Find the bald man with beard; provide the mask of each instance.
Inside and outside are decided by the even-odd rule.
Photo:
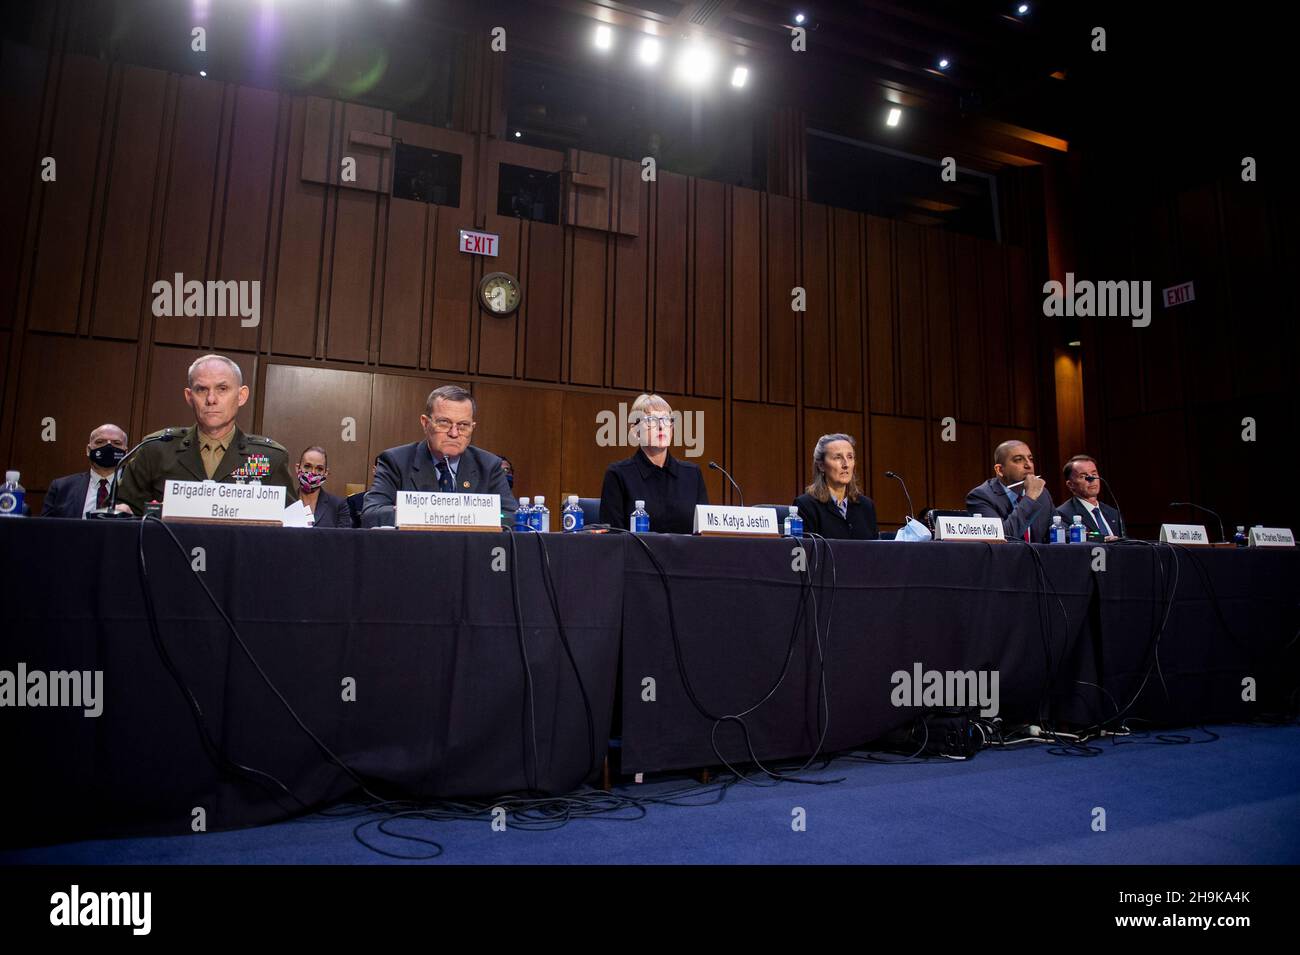
[[[971,490],[965,504],[969,511],[987,516],[998,516],[1002,521],[1007,540],[1022,539],[1035,543],[1048,543],[1054,506],[1044,480],[1035,473],[1033,454],[1026,442],[1013,439],[1002,443],[994,450],[994,477]]]

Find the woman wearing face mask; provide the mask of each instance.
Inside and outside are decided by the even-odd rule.
[[[351,520],[347,516],[345,502],[340,498],[322,490],[329,473],[325,449],[313,446],[304,450],[296,467],[300,501],[312,514],[312,527],[351,527]]]

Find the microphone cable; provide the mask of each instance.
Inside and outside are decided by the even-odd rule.
[[[269,781],[306,811],[311,806],[296,795],[282,781],[270,774],[236,762],[230,758],[212,736],[200,703],[168,652],[161,633],[145,551],[145,527],[154,522],[167,533],[187,566],[233,637],[240,650],[266,686],[270,689],[297,725],[331,762],[344,771],[366,797],[379,804],[386,802],[371,791],[365,780],[333,752],[304,722],[267,674],[249,648],[234,623],[190,560],[190,556],[172,528],[155,515],[142,517],[137,538],[138,570],[151,637],[164,667],[177,685],[191,710],[206,751],[218,767],[227,773],[256,783],[264,788]]]
[[[623,531],[641,547],[657,573],[664,591],[670,633],[679,674],[688,698],[700,716],[714,723],[710,736],[710,743],[718,762],[741,781],[754,785],[763,785],[741,772],[723,757],[717,743],[717,729],[724,722],[735,722],[741,729],[751,761],[767,776],[775,781],[792,781],[822,786],[832,781],[808,780],[776,772],[764,766],[754,751],[752,737],[745,718],[773,697],[787,675],[801,628],[806,628],[805,616],[810,594],[813,589],[811,573],[806,561],[793,625],[783,661],[777,677],[758,701],[735,714],[714,714],[700,699],[690,678],[685,662],[673,604],[671,584],[666,570],[647,542],[639,535]],[[822,668],[824,681],[824,657],[821,653],[819,640],[819,654],[822,658]]]
[[[582,699],[587,727],[587,736],[589,767],[586,776],[590,777],[598,769],[598,761],[595,748],[595,723],[591,703],[562,619],[549,551],[544,540],[545,535],[535,535],[539,545],[543,572],[543,582],[556,623],[559,639],[573,672]]]

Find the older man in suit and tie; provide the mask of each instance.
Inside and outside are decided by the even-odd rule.
[[[1036,475],[1032,451],[1025,442],[1013,439],[1003,442],[995,449],[994,460],[995,476],[969,492],[966,502],[967,509],[972,512],[1001,518],[1006,539],[1021,539],[1036,543],[1048,543],[1053,504],[1044,480]]]
[[[52,481],[43,501],[41,516],[79,519],[92,512],[105,509],[112,495],[116,467],[128,450],[128,436],[124,430],[113,424],[104,424],[91,432],[86,450],[90,465],[89,470],[58,478]]]
[[[411,444],[388,449],[379,456],[372,485],[365,495],[361,521],[365,527],[390,526],[395,523],[397,491],[431,491],[490,494],[500,495],[503,524],[512,524],[517,505],[498,456],[469,444],[475,425],[476,403],[469,390],[448,384],[429,393],[424,414],[419,416],[425,439]]]
[[[1080,454],[1069,459],[1062,470],[1066,485],[1073,497],[1055,510],[1055,514],[1061,516],[1064,524],[1068,527],[1076,515],[1081,517],[1086,532],[1098,531],[1106,541],[1116,541],[1123,535],[1123,524],[1121,516],[1117,509],[1099,501],[1101,483],[1097,463],[1091,456]]]

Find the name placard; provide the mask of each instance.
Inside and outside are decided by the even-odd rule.
[[[1252,547],[1296,547],[1294,532],[1287,528],[1269,528],[1258,526],[1250,528],[1248,538],[1248,545]]]
[[[1171,543],[1193,546],[1212,546],[1205,525],[1167,524],[1162,524],[1158,538],[1160,542]]]
[[[712,505],[696,505],[694,519],[694,532],[706,536],[742,536],[781,537],[781,530],[777,520],[776,512],[773,508]]]
[[[280,526],[283,522],[286,489],[280,486],[220,483],[213,481],[193,481],[167,480],[165,484],[162,511],[162,519],[191,522],[226,522],[263,524]]]
[[[941,516],[936,518],[935,529],[935,540],[946,540],[1005,542],[1005,534],[1001,519],[996,517],[977,517]]]
[[[399,529],[416,530],[464,530],[501,531],[501,519],[500,494],[426,492],[420,491],[398,491],[396,495],[396,525]]]

